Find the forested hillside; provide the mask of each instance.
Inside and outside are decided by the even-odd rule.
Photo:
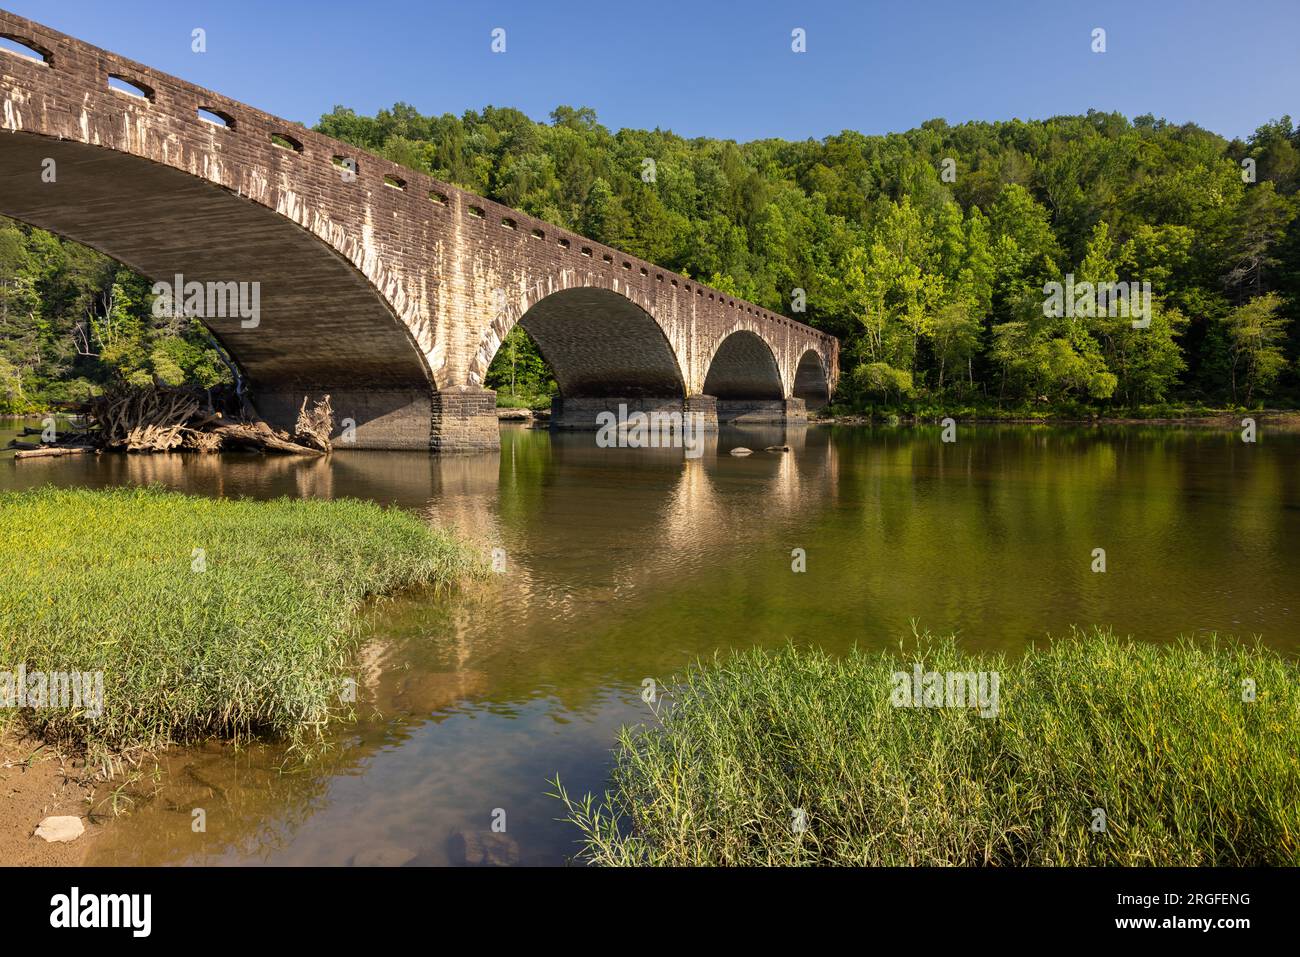
[[[868,136],[849,131],[817,142],[686,140],[667,131],[606,130],[589,109],[558,108],[544,124],[510,108],[428,118],[402,103],[371,118],[341,107],[320,119],[319,130],[833,332],[843,343],[840,405],[927,410],[954,409],[1130,411],[1162,405],[1294,405],[1300,396],[1300,132],[1287,116],[1260,128],[1248,141],[1230,141],[1195,126],[1095,112],[1041,121],[949,124],[936,119],[902,135]],[[148,311],[148,286],[93,254],[26,228],[0,225],[0,405],[27,409],[117,376],[210,384],[226,373],[199,329],[158,328]],[[1150,325],[1139,329],[1125,316],[1045,315],[1045,283],[1067,281],[1150,283]],[[529,396],[548,389],[547,373],[526,338],[516,334],[499,353],[489,382]]]

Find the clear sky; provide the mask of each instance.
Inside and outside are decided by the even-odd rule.
[[[1259,124],[1287,113],[1300,120],[1300,0],[1092,0],[918,0],[909,3],[632,0],[517,0],[38,0],[0,0],[14,12],[286,118],[310,124],[338,103],[368,114],[402,100],[429,114],[510,105],[543,120],[557,104],[593,107],[607,127],[668,128],[684,136],[817,138],[849,128],[868,133],[902,132],[936,116],[950,121],[1039,118],[1094,109],[1194,122],[1227,136],[1248,136]],[[206,29],[207,53],[191,52],[191,29]],[[806,30],[807,53],[792,53],[791,30]],[[1106,53],[1091,52],[1095,27],[1106,29]],[[505,29],[506,52],[493,54],[491,31]]]

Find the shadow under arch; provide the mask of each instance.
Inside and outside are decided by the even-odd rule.
[[[828,404],[830,400],[827,374],[819,354],[814,349],[809,349],[801,356],[795,372],[793,391],[793,396],[803,400],[808,411],[822,408]]]
[[[258,311],[255,322],[245,317],[203,317],[203,321],[260,393],[345,387],[363,390],[418,390],[426,395],[435,379],[414,336],[380,291],[388,273],[371,256],[365,272],[356,264],[366,259],[353,240],[340,237],[338,245],[299,221],[314,222],[311,209],[278,210],[187,171],[105,145],[93,145],[31,132],[7,131],[0,139],[0,213],[92,248],[156,282],[172,284],[176,276],[203,283],[257,283]],[[44,183],[40,175],[47,160],[54,160],[55,180]]]
[[[704,385],[703,393],[724,400],[782,400],[784,394],[780,370],[771,348],[761,336],[749,330],[739,330],[729,334],[718,346],[709,364]]]

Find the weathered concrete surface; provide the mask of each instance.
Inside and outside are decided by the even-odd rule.
[[[340,389],[304,384],[296,390],[279,386],[273,391],[264,388],[257,394],[257,409],[269,422],[294,423],[305,396],[313,403],[327,395],[336,414],[336,443],[338,448],[401,449],[429,449],[435,398],[426,384],[402,388],[385,388],[378,385],[365,390],[354,387]]]
[[[337,418],[355,422],[354,447],[452,450],[496,447],[497,432],[488,428],[484,376],[502,338],[521,321],[551,364],[564,397],[802,399],[811,407],[825,402],[838,377],[838,346],[833,337],[593,241],[0,10],[0,32],[46,54],[39,63],[0,50],[0,212],[95,247],[152,279],[260,283],[260,322],[205,317],[205,321],[248,374],[261,412],[280,425],[306,394],[330,393]],[[107,85],[111,74],[138,85],[146,96],[131,96]],[[200,108],[228,117],[227,127],[198,118]],[[41,178],[49,159],[57,175],[52,183]]]
[[[558,396],[552,401],[551,428],[566,431],[592,431],[599,427],[601,413],[611,413],[621,422],[620,416],[630,417],[634,414],[677,416],[677,423],[689,421],[693,430],[716,432],[719,424],[718,402],[711,396],[696,396],[685,399],[669,396]],[[695,416],[688,420],[682,416]]]
[[[736,425],[793,422],[801,421],[806,424],[807,420],[807,410],[804,400],[799,398],[781,399],[723,399],[719,398],[717,402],[717,418],[719,423]]]

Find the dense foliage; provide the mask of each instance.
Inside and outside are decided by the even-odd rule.
[[[53,403],[81,400],[115,380],[134,385],[189,383],[207,389],[231,380],[228,365],[204,327],[193,319],[153,317],[151,282],[93,250],[0,217],[0,414],[47,410]]]
[[[1227,405],[1292,404],[1300,397],[1300,200],[1300,132],[1287,117],[1260,127],[1246,142],[1144,116],[1132,120],[1110,113],[953,126],[936,119],[902,135],[868,136],[849,131],[818,141],[684,139],[664,130],[606,130],[590,109],[559,108],[542,124],[511,108],[428,117],[400,103],[370,118],[341,107],[321,119],[319,130],[814,324],[840,337],[843,349],[840,402],[954,409],[966,407],[1129,409],[1163,403]],[[211,382],[227,374],[201,332],[148,319],[147,287],[100,257],[22,226],[0,225],[0,405],[28,408],[115,377]],[[1135,329],[1127,317],[1045,316],[1045,284],[1068,276],[1076,282],[1149,282],[1152,294],[1149,327]],[[498,354],[488,381],[501,391],[530,398],[555,388],[528,337],[518,332]]]

